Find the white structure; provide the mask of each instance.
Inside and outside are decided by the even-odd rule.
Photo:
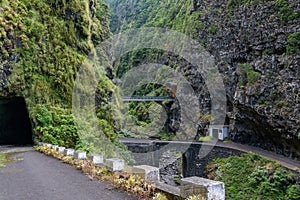
[[[141,177],[146,181],[151,181],[153,182],[160,181],[160,177],[159,168],[154,167],[146,165],[141,165],[139,166],[133,166],[132,170],[132,174],[133,174],[137,175]]]
[[[193,195],[200,195],[205,198],[203,199],[212,200],[225,200],[225,186],[223,182],[220,182],[202,178],[200,177],[195,177],[197,176],[193,177],[185,178],[181,179],[180,196],[184,198],[186,198]]]
[[[85,160],[86,158],[86,151],[76,151],[74,154],[74,158],[76,159]]]
[[[55,145],[53,145],[52,144],[51,149],[57,150],[55,149],[59,146]]]
[[[64,151],[64,155],[67,156],[74,156],[74,149],[68,148],[70,149],[65,149]]]
[[[93,161],[94,164],[98,165],[103,164],[103,156],[99,154],[92,154],[88,156],[88,159]]]
[[[211,125],[209,128],[209,136],[211,136],[215,138],[218,138],[220,140],[224,140],[224,139],[229,137],[229,135],[228,130],[229,130],[228,126],[220,125]]]
[[[106,166],[111,170],[114,172],[118,171],[122,171],[124,169],[125,165],[125,164],[124,160],[116,158],[109,158],[111,159],[106,159]]]
[[[63,147],[56,147],[56,151],[59,151],[60,153],[64,153],[64,150],[67,148]]]

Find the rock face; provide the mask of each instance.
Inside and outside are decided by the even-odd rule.
[[[178,179],[179,180],[182,176],[182,172],[181,174],[182,168],[180,161],[182,157],[181,153],[179,152],[169,150],[165,152],[164,152],[159,160],[159,165],[161,180],[162,181],[168,184],[172,185],[176,185],[176,179]]]
[[[219,71],[222,75],[226,90],[227,100],[227,114],[226,123],[230,128],[230,139],[236,142],[258,146],[294,158],[300,159],[300,101],[299,93],[300,86],[300,5],[298,0],[247,1],[247,3],[233,0],[213,1],[192,0],[188,1],[160,2],[158,7],[149,1],[146,9],[140,4],[135,1],[126,1],[110,0],[115,21],[118,26],[123,25],[123,27],[114,27],[115,31],[132,27],[136,28],[144,26],[161,26],[180,31],[200,41],[208,52],[214,56]],[[198,95],[201,109],[204,115],[210,115],[210,98],[201,74],[194,73],[198,70],[188,63],[181,60],[176,56],[166,53],[156,57],[155,61],[171,66],[178,66],[187,78]],[[141,17],[127,15],[128,12],[135,13]],[[132,63],[132,67],[137,64]]]
[[[211,7],[210,11],[201,16],[201,21],[208,23],[210,27],[214,26],[217,31],[213,34],[205,34],[206,30],[200,31],[199,34],[200,40],[207,40],[206,49],[212,53],[218,62],[219,71],[223,74],[226,87],[229,105],[228,110],[229,124],[231,128],[231,139],[236,142],[245,143],[265,148],[287,156],[300,158],[298,135],[300,131],[300,123],[299,119],[300,109],[299,94],[300,88],[299,73],[300,65],[299,46],[300,20],[299,16],[300,6],[298,1],[290,1],[283,4],[277,3],[282,1],[247,4],[234,7],[232,12],[228,11],[229,4],[227,4],[227,12],[223,4],[196,1],[195,12],[203,12],[207,6]],[[281,12],[282,7],[289,8],[291,13],[286,15],[291,20],[286,20]],[[299,41],[295,43],[291,41],[294,36]],[[225,10],[225,12],[217,13],[221,9]]]

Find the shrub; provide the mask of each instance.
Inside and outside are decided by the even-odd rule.
[[[286,0],[277,0],[275,4],[276,9],[278,12],[280,19],[283,23],[286,23],[291,20],[297,19],[299,17],[297,12],[294,12],[292,8],[289,5],[288,1]]]
[[[286,194],[286,199],[292,200],[296,200],[300,199],[300,186],[298,185],[291,185],[289,186],[288,186]]]
[[[289,35],[287,39],[287,43],[286,52],[288,54],[300,53],[300,32],[296,32],[294,33]]]
[[[260,75],[261,77],[260,73],[257,72],[253,70],[250,64],[246,63],[244,64],[239,64],[238,66],[239,76],[240,74],[239,81],[239,85],[241,86],[250,85],[254,84],[258,79],[259,81]]]
[[[272,55],[273,51],[269,49],[265,49],[263,52],[264,55]]]
[[[31,117],[34,123],[35,140],[62,146],[74,148],[79,142],[79,138],[77,133],[77,129],[74,123],[74,119],[72,114],[68,110],[48,105],[42,104],[36,106],[31,113]]]
[[[247,73],[247,79],[249,84],[252,84],[256,82],[260,77],[260,73],[256,72],[253,70],[249,70]]]
[[[243,154],[240,156],[234,156],[227,158],[218,158],[212,161],[206,168],[208,178],[224,182],[226,186],[226,199],[295,199],[299,199],[299,185],[296,185],[294,175],[290,172],[283,168],[277,163],[266,159],[256,154],[251,153],[249,154]],[[217,169],[213,166],[219,165]]]

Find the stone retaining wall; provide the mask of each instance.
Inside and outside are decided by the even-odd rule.
[[[159,167],[160,171],[161,180],[169,184],[176,185],[177,183],[173,180],[175,179],[194,176],[205,177],[205,166],[215,158],[226,158],[230,156],[239,155],[244,152],[237,150],[224,147],[214,146],[207,144],[196,143],[196,144],[171,143],[165,142],[154,142],[152,141],[148,143],[124,143],[132,153],[137,165],[149,165]]]

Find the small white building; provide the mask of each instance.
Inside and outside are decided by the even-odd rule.
[[[228,129],[229,130],[228,126],[220,125],[211,125],[209,128],[209,136],[211,136],[215,138],[218,138],[220,140],[224,140],[224,139],[229,137],[229,133]]]

